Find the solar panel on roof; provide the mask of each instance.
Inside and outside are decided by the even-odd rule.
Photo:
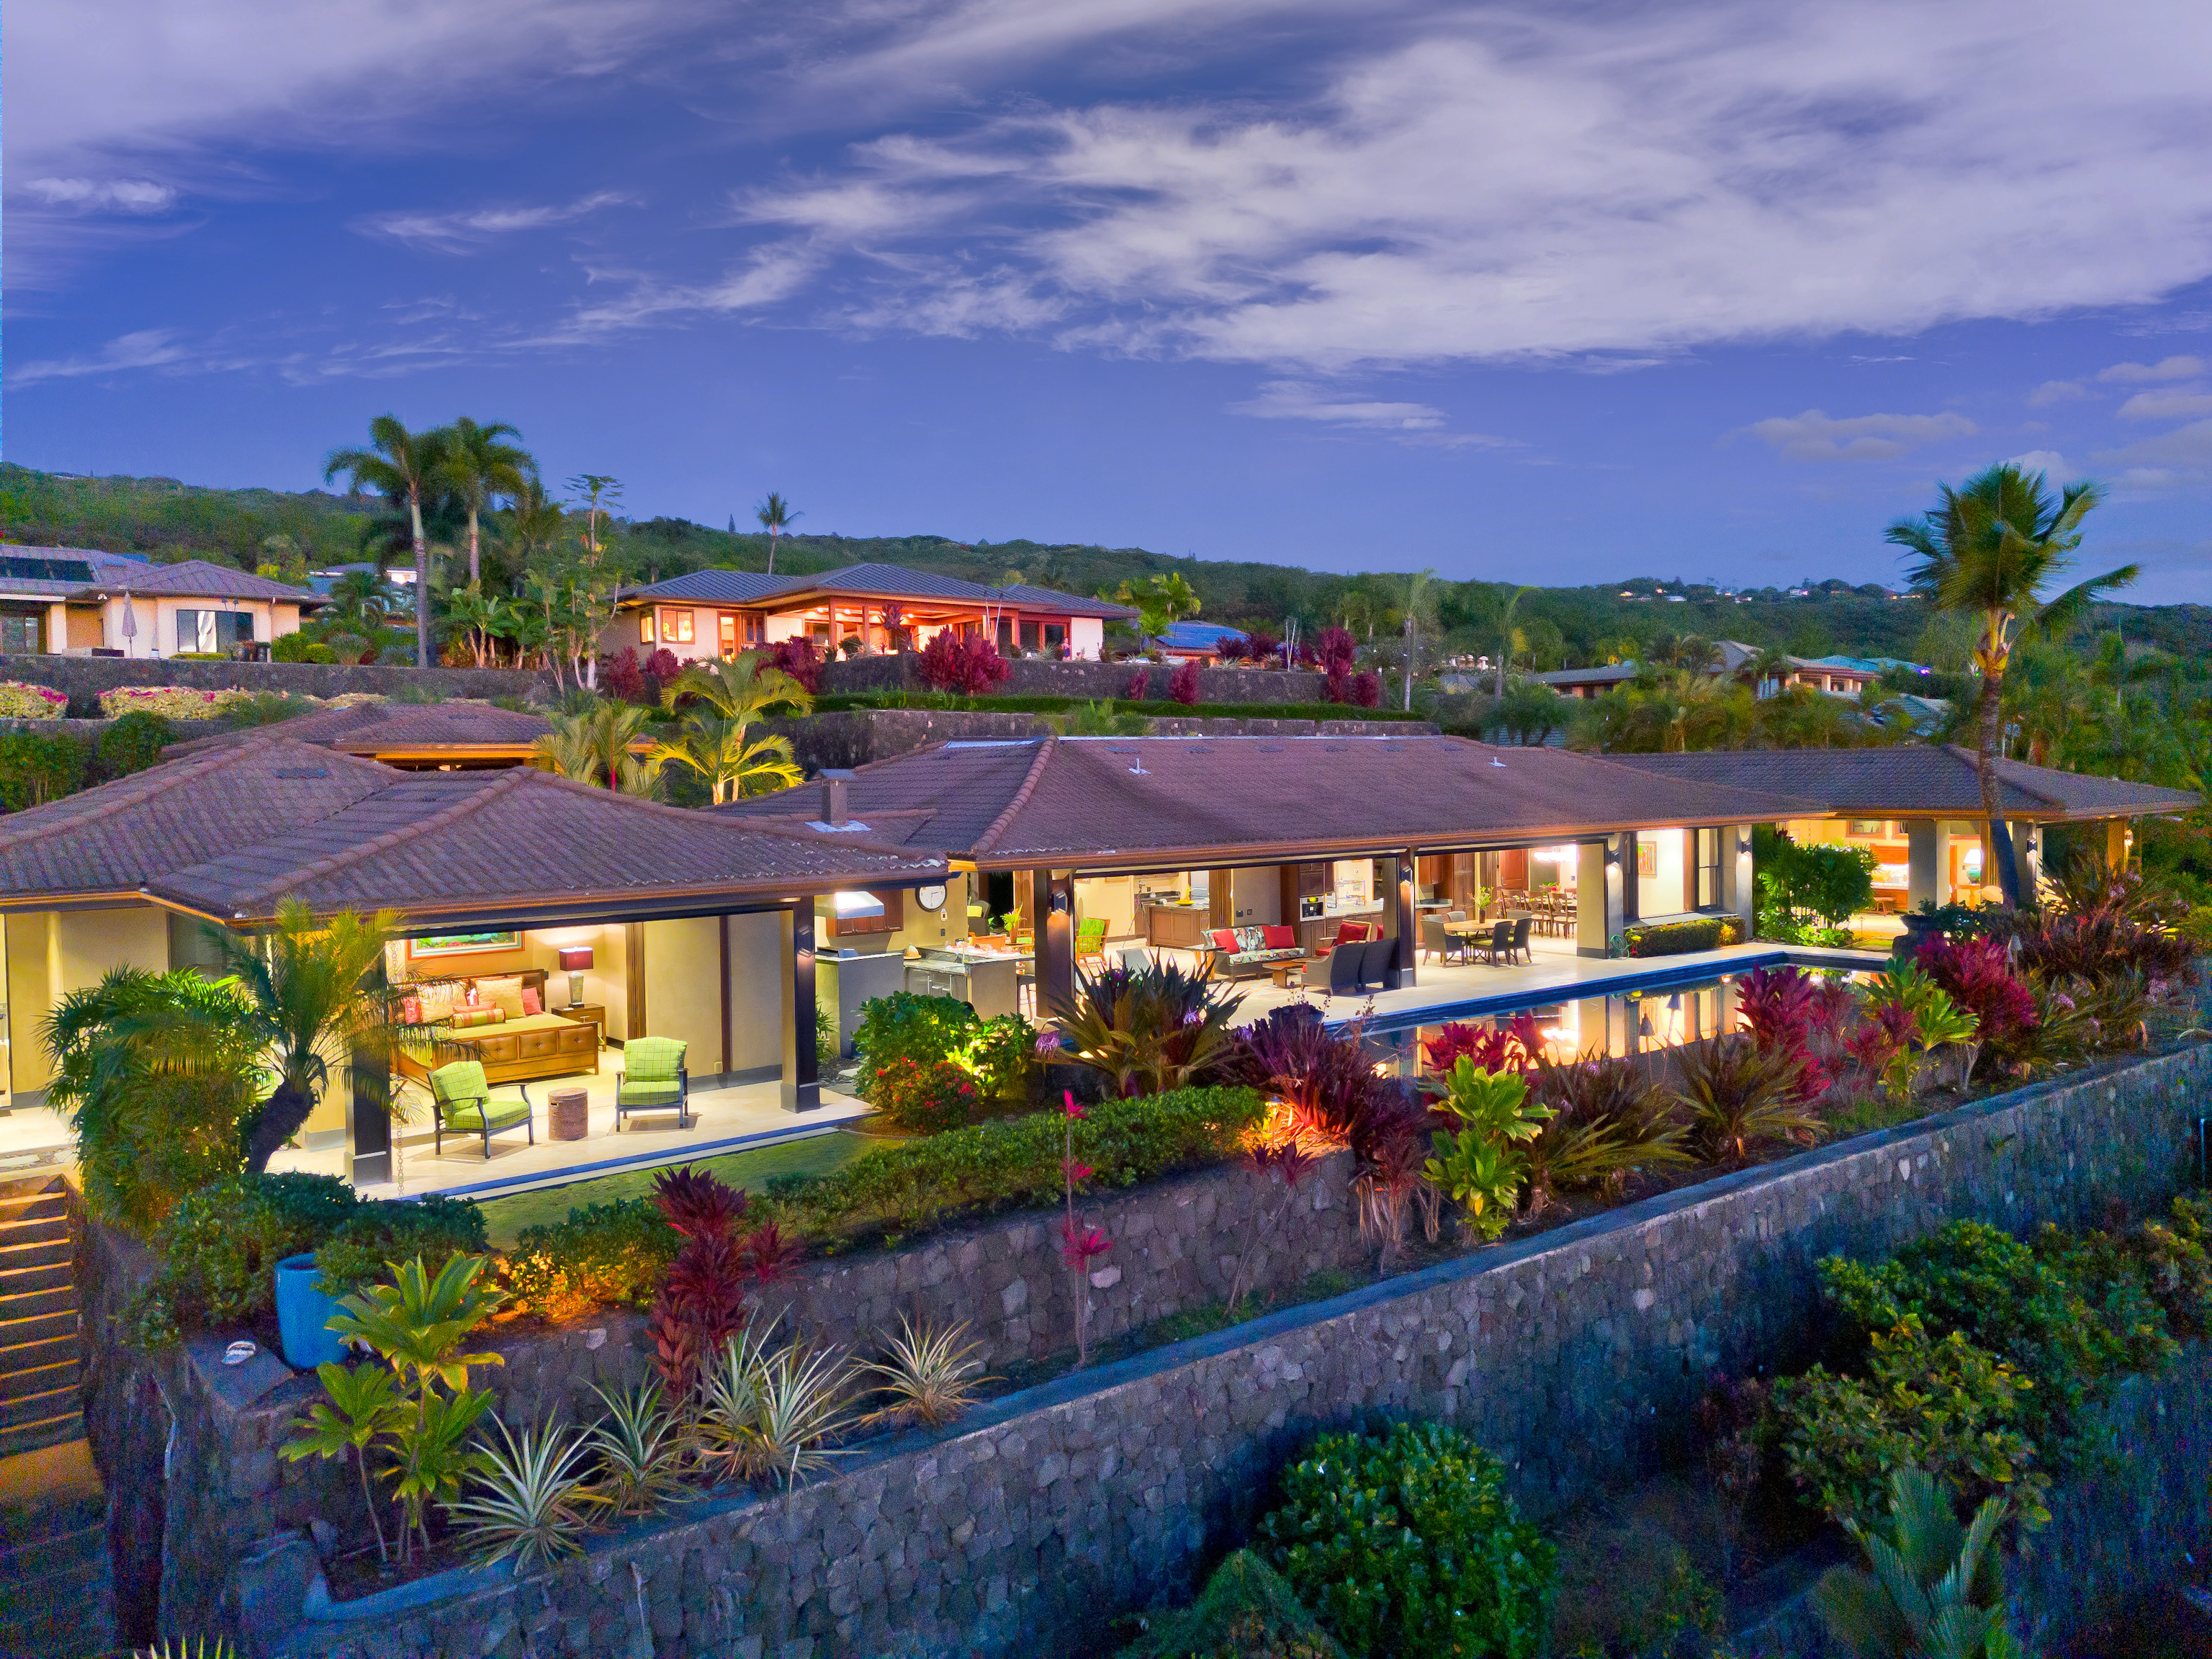
[[[23,556],[0,556],[0,578],[61,582],[90,583],[94,580],[90,562],[80,560],[43,558]]]

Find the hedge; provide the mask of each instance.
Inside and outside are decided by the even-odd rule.
[[[962,712],[1060,714],[1097,702],[1109,702],[1114,712],[1152,717],[1380,720],[1426,722],[1428,716],[1382,708],[1364,708],[1350,703],[1311,702],[1203,703],[1187,705],[1167,700],[1092,699],[1030,694],[970,697],[934,693],[886,691],[824,694],[814,699],[815,713],[884,709],[951,710]]]
[[[1701,951],[1743,942],[1741,920],[1733,915],[1628,927],[1619,937],[1620,954],[1631,957],[1652,957]]]

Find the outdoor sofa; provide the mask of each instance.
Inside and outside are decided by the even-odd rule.
[[[1203,953],[1212,976],[1233,980],[1265,975],[1276,964],[1305,961],[1306,954],[1294,927],[1270,925],[1212,930]]]

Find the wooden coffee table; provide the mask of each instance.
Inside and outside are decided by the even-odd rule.
[[[1293,988],[1293,975],[1297,976],[1297,988],[1302,988],[1305,963],[1300,961],[1279,963],[1269,965],[1268,971],[1272,981],[1278,988]]]

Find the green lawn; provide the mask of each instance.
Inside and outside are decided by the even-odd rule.
[[[512,1246],[526,1227],[563,1220],[572,1208],[647,1195],[659,1168],[615,1173],[562,1186],[489,1200],[482,1204],[490,1243],[501,1249]],[[697,1160],[693,1165],[738,1188],[758,1188],[772,1177],[787,1174],[829,1174],[878,1143],[840,1131]]]

